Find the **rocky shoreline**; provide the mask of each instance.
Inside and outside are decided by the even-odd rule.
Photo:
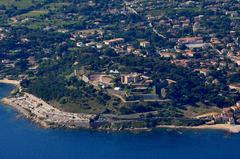
[[[24,95],[20,97],[7,97],[2,99],[1,102],[6,105],[12,106],[13,107],[21,113],[27,118],[37,123],[41,126],[45,128],[61,128],[59,127],[68,128],[90,128],[90,123],[91,119],[95,117],[94,115],[86,114],[73,113],[63,112],[51,106],[42,100],[30,94],[26,93],[24,93]]]
[[[124,127],[126,128],[121,127],[115,128],[111,126],[106,127],[105,124],[112,125],[116,124],[116,123],[121,125],[121,122],[126,122],[123,120],[121,118],[115,115],[110,116],[108,115],[101,117],[95,114],[74,113],[66,112],[62,111],[50,105],[41,99],[31,94],[25,92],[21,92],[21,95],[15,96],[10,96],[2,99],[1,101],[3,104],[11,106],[30,120],[38,124],[44,128],[64,128],[77,129],[81,128],[88,129],[95,129],[107,131],[118,131],[122,130],[135,131],[148,131],[152,129],[147,127]],[[211,129],[222,130],[227,131],[233,133],[240,133],[240,125],[220,124],[216,124],[214,125],[187,126],[163,125],[158,125],[152,128],[182,129]],[[4,80],[0,80],[0,83],[13,84],[18,86],[19,81]],[[112,118],[118,118],[121,120],[116,121]],[[130,120],[129,122],[135,122]]]
[[[149,131],[153,129],[151,128],[144,127],[134,128],[135,127],[129,128],[124,128],[118,129],[120,128],[103,127],[99,126],[98,128],[91,123],[95,123],[95,119],[97,115],[86,114],[74,113],[63,112],[51,106],[42,100],[28,93],[24,93],[24,97],[7,97],[2,99],[1,102],[6,105],[12,106],[21,113],[27,118],[45,128],[64,128],[77,129],[81,128],[88,129],[96,129],[106,131],[118,131],[122,130],[133,131]],[[220,124],[213,125],[209,125],[191,126],[186,126],[164,125],[158,125],[153,128],[179,129],[191,129],[195,130],[200,129],[209,129],[222,130],[227,131],[231,133],[240,133],[240,125]],[[37,100],[35,111],[32,107]],[[24,100],[30,103],[25,103],[21,101]],[[31,104],[28,107],[27,104]]]

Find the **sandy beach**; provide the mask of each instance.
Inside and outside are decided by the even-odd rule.
[[[0,83],[9,84],[10,84],[14,85],[19,86],[20,82],[21,81],[16,80],[2,79],[0,79]]]
[[[158,128],[162,128],[177,129],[210,129],[219,130],[223,130],[227,131],[231,133],[240,133],[240,125],[236,125],[224,124],[216,124],[214,125],[208,125],[192,126],[182,126],[166,125],[160,125],[156,127]]]

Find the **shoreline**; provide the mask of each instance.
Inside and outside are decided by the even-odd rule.
[[[224,124],[216,124],[212,125],[207,125],[191,126],[182,126],[166,125],[160,125],[155,128],[160,128],[177,129],[184,129],[201,130],[222,130],[232,133],[240,133],[240,125],[236,125]]]
[[[25,92],[23,97],[14,98],[16,97],[6,97],[0,100],[0,102],[4,104],[5,105],[10,106],[17,110],[18,112],[22,114],[28,119],[40,125],[41,127],[46,128],[90,128],[90,120],[96,116],[88,114],[73,113],[63,112],[51,106],[42,100],[30,94],[26,93]]]
[[[38,117],[32,113],[28,112],[30,111],[10,102],[8,98],[4,98],[0,101],[5,105],[7,105],[12,107],[22,114],[28,119],[29,119],[44,128],[60,128],[77,129],[81,128],[90,129],[94,129],[88,124],[90,124],[90,120],[95,116],[93,115],[83,122],[85,124],[81,125],[77,125],[79,126],[69,124],[69,125],[66,123],[62,124],[59,122],[52,123],[48,120],[46,119],[42,119]],[[202,130],[208,130],[206,129],[213,130],[222,130],[226,131],[230,133],[240,133],[240,125],[220,124],[216,124],[214,125],[210,125],[190,126],[186,126],[166,125],[157,125],[156,127],[152,128],[142,127],[144,128],[127,128],[122,130],[125,131],[150,131],[153,129],[157,129],[161,128],[168,129],[183,129]],[[106,129],[101,128],[96,130],[111,131],[123,131],[118,129],[104,128]],[[74,114],[78,114],[76,113],[71,113]],[[90,115],[88,114],[83,114],[86,115]]]
[[[7,84],[15,85],[16,86],[20,86],[20,81],[16,80],[11,80],[4,78],[6,79],[0,79],[0,83]]]
[[[217,124],[213,125],[207,125],[191,126],[184,126],[168,125],[157,125],[156,127],[150,128],[145,127],[141,128],[128,128],[123,130],[134,131],[149,131],[159,129],[167,129],[180,130],[178,129],[185,130],[183,129],[188,130],[220,130],[235,134],[240,133],[240,125],[236,125],[222,124]],[[116,130],[108,129],[106,130],[113,131],[118,131],[120,130]]]
[[[63,128],[76,129],[80,128],[89,129],[95,129],[91,125],[91,121],[98,115],[94,114],[74,113],[65,112],[61,111],[35,96],[24,92],[22,97],[7,97],[0,99],[0,102],[8,106],[12,107],[27,118],[44,128]],[[164,125],[158,125],[153,128],[141,127],[143,128],[127,128],[123,129],[105,128],[97,128],[97,130],[110,131],[120,131],[124,130],[131,131],[150,131],[153,129],[163,128],[168,129],[185,129],[202,130],[206,129],[219,130],[223,130],[232,133],[240,133],[240,125],[220,124],[216,124],[212,125],[188,126]],[[9,80],[5,79],[0,81],[0,83],[19,85],[19,81]]]

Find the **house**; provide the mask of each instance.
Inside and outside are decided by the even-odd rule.
[[[146,41],[141,41],[140,44],[140,46],[145,48],[150,46],[150,42]]]
[[[141,49],[137,49],[133,51],[133,55],[134,54],[138,56],[146,57],[146,55],[144,55],[141,51]]]
[[[132,45],[128,45],[130,46],[127,46],[127,53],[132,53],[134,51],[134,47]]]
[[[190,48],[188,49],[202,48],[206,47],[208,45],[205,43],[194,43],[192,44],[186,44],[186,47]]]
[[[176,58],[177,54],[172,52],[162,52],[158,54],[162,57],[168,58],[173,57],[171,58]]]
[[[240,92],[240,83],[232,83],[234,84],[230,84],[229,87],[231,89],[236,90]]]
[[[199,68],[201,69],[196,69],[193,71],[200,72],[198,73],[205,75],[203,76],[207,76],[207,75],[209,72],[210,71],[206,68]]]
[[[191,50],[186,50],[184,54],[183,55],[191,57],[193,57],[196,52],[195,52]]]
[[[76,45],[78,47],[83,47],[85,45],[81,42],[77,42]]]
[[[177,81],[170,79],[166,79],[166,81],[168,82],[168,86],[169,85],[177,83]]]
[[[27,59],[29,63],[29,64],[34,65],[38,64],[37,63],[37,59],[36,61],[35,57],[31,56]]]
[[[203,41],[202,37],[186,37],[184,38],[179,38],[178,41],[179,43],[184,44],[194,44],[203,43]]]
[[[204,43],[202,37],[185,37],[183,38],[179,38],[178,41],[178,45],[184,45],[190,49],[198,48],[202,48],[206,46],[206,43]]]
[[[140,74],[134,73],[130,73],[132,74],[123,75],[121,76],[121,80],[122,84],[129,84],[138,82],[140,79]]]
[[[124,42],[124,39],[122,38],[114,38],[116,39],[106,40],[105,39],[104,44],[107,45],[114,46],[112,45],[117,45]]]
[[[171,63],[177,65],[178,66],[187,67],[189,62],[189,60],[183,59],[174,59],[176,60],[171,60]]]
[[[110,70],[109,73],[112,74],[118,74],[121,73],[117,70]]]
[[[221,44],[220,40],[219,39],[215,37],[216,38],[211,38],[210,42],[212,43],[210,44],[216,45]]]
[[[4,40],[2,39],[6,38],[6,35],[2,33],[0,33],[0,40]]]

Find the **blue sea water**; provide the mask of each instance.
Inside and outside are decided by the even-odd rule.
[[[6,106],[0,105],[0,159],[129,159],[210,159],[240,159],[240,134],[229,134],[223,131],[201,130],[202,131],[184,130],[181,131],[177,130],[169,130],[163,129],[150,132],[134,133],[125,132],[115,133],[99,132],[87,130],[74,130],[52,129],[41,129],[29,121],[23,118],[19,119],[16,117],[18,113],[10,107]],[[0,98],[6,96],[13,87],[9,85],[0,84]]]

